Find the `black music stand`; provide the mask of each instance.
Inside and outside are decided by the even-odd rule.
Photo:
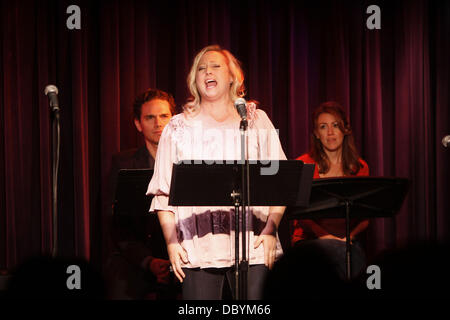
[[[113,210],[114,216],[141,216],[149,210],[153,196],[147,196],[146,193],[148,186],[153,174],[153,169],[121,169],[118,173]]]
[[[222,206],[235,207],[235,254],[235,285],[235,299],[246,299],[246,285],[248,262],[244,261],[239,262],[239,209],[240,205],[242,166],[240,161],[230,161],[212,164],[212,161],[184,161],[173,165],[169,202],[170,206]],[[311,170],[306,170],[303,175],[303,162],[295,160],[278,160],[278,172],[273,175],[262,175],[260,171],[269,168],[273,163],[267,165],[254,161],[249,161],[249,172],[251,185],[249,206],[272,206],[307,205],[312,178]],[[243,240],[245,236],[245,230],[241,230]],[[245,251],[245,245],[241,250]]]
[[[351,273],[350,226],[350,218],[369,218],[392,217],[400,210],[407,193],[409,186],[409,180],[405,178],[367,177],[348,177],[344,178],[326,178],[313,181],[311,190],[310,207],[293,207],[287,208],[287,215],[288,219],[309,219],[332,218],[344,218],[346,221],[346,278],[350,281]]]

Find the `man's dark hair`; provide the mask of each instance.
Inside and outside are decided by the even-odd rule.
[[[168,102],[170,106],[170,110],[173,116],[175,113],[175,106],[176,108],[175,102],[173,96],[169,93],[162,91],[163,90],[149,88],[145,91],[137,96],[133,105],[133,109],[134,117],[139,120],[141,116],[142,105],[147,102],[156,99],[164,100]]]

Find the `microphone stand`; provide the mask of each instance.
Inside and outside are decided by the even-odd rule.
[[[245,118],[240,121],[241,147],[241,189],[242,197],[241,202],[242,208],[241,223],[242,245],[242,258],[238,268],[239,284],[239,295],[236,297],[243,300],[247,300],[247,279],[249,263],[247,259],[247,238],[247,216],[246,207],[250,205],[249,196],[249,164],[247,150],[248,152],[247,139],[248,135],[247,134],[248,123]]]
[[[57,255],[58,249],[58,223],[57,204],[58,182],[59,155],[60,151],[60,125],[59,108],[52,109],[53,114],[52,125],[52,185],[52,227],[53,235],[52,256],[54,259]]]

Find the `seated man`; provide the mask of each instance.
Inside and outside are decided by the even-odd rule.
[[[113,249],[105,267],[105,271],[108,284],[108,297],[112,299],[171,299],[176,298],[177,290],[170,272],[166,246],[158,219],[155,215],[144,212],[142,214],[130,216],[111,215],[109,226]],[[113,156],[110,177],[111,196],[109,208],[111,208],[114,200],[114,195],[117,183],[117,177],[120,169],[153,169],[159,140],[163,130],[175,111],[175,105],[173,97],[168,93],[155,89],[148,89],[137,97],[134,104],[134,122],[137,129],[144,137],[145,144],[142,148],[123,151]]]

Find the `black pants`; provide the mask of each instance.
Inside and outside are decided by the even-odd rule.
[[[192,269],[188,268],[182,268],[186,276],[182,285],[182,291],[183,299],[188,300],[220,300],[224,297],[222,296],[225,278],[227,281],[232,294],[234,297],[235,277],[234,268],[207,268],[203,269],[197,268]],[[247,299],[252,300],[258,300],[262,299],[265,280],[269,269],[265,265],[261,264],[259,265],[252,265],[249,267],[247,280]]]
[[[296,245],[300,245],[314,247],[318,250],[322,250],[328,257],[338,273],[341,279],[346,279],[346,243],[342,241],[330,239],[315,239],[313,240],[305,240],[297,242]],[[366,264],[366,257],[363,249],[359,242],[354,241],[351,247],[351,277],[354,278],[358,276],[363,270]]]

